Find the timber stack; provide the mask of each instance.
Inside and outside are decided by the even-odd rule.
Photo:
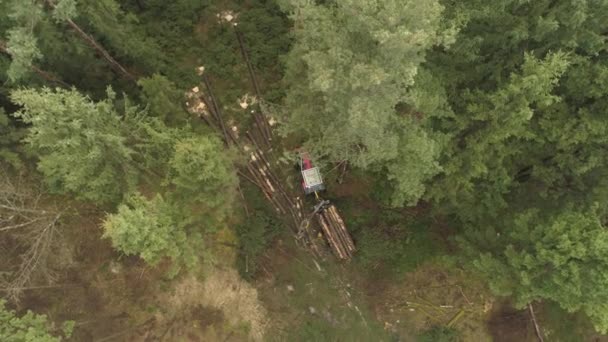
[[[356,250],[354,243],[346,228],[346,227],[336,208],[333,204],[329,204],[326,208],[320,211],[316,215],[317,219],[332,251],[337,258],[341,260],[350,260]]]
[[[253,116],[255,124],[254,130],[241,135],[236,125],[224,122],[222,108],[214,94],[211,83],[203,66],[196,69],[197,73],[201,78],[204,92],[197,86],[186,93],[186,106],[189,112],[196,115],[203,120],[212,128],[222,134],[226,147],[236,147],[248,156],[248,161],[238,172],[239,176],[257,186],[278,214],[292,222],[297,243],[305,245],[315,256],[323,257],[316,232],[309,225],[315,216],[332,252],[339,260],[350,260],[356,250],[353,242],[335,206],[321,199],[318,193],[325,189],[321,176],[317,168],[313,166],[309,156],[300,152],[300,163],[303,179],[302,188],[307,195],[314,193],[318,203],[312,213],[308,215],[304,213],[304,203],[301,198],[288,192],[273,170],[266,154],[272,151],[272,134],[273,118],[269,121],[262,111],[261,94],[254,70],[251,64],[244,40],[234,20],[236,16],[232,13],[225,13],[217,16],[233,25],[242,55],[246,63],[255,94],[253,98],[246,95],[239,101],[239,105]]]

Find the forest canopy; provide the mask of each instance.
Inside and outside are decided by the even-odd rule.
[[[13,213],[48,214],[43,207],[61,208],[57,226],[95,210],[99,215],[99,238],[117,254],[169,272],[169,278],[182,274],[206,275],[211,265],[224,258],[223,248],[232,247],[247,271],[264,269],[248,258],[260,257],[283,228],[278,216],[298,217],[296,211],[276,203],[277,193],[299,190],[300,180],[285,166],[296,150],[307,150],[331,181],[340,184],[346,173],[368,193],[350,204],[354,213],[372,208],[378,212],[411,213],[423,222],[445,223],[441,228],[450,262],[479,276],[494,295],[510,299],[518,309],[536,303],[552,303],[566,311],[584,314],[599,333],[608,333],[608,40],[608,2],[591,0],[569,1],[325,0],[236,1],[226,8],[219,1],[101,0],[0,0],[0,166],[11,180],[27,179],[41,194],[27,197],[0,188],[0,248],[28,238],[27,248],[6,249],[0,258],[23,261],[46,230],[28,225],[37,217]],[[378,254],[380,260],[401,260],[397,254],[409,247],[412,236],[371,224],[355,232],[361,248],[354,265],[366,265],[364,258]],[[0,300],[0,316],[11,327],[0,327],[0,336],[22,337],[28,323],[33,337],[56,342],[46,318],[29,312],[20,317]],[[19,279],[19,267],[12,267],[0,280]],[[267,192],[262,177],[267,176],[281,185]],[[80,232],[68,234],[66,245],[76,246]],[[340,199],[354,190],[332,193],[330,184],[327,197]],[[365,218],[355,215],[344,220],[355,225]],[[257,144],[268,144],[266,152],[256,154]],[[265,163],[251,172],[252,160]],[[281,169],[279,181],[269,168]]]

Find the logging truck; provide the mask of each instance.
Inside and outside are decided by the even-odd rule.
[[[300,152],[298,158],[300,169],[302,176],[302,188],[306,195],[314,193],[318,199],[318,192],[326,189],[325,188],[321,175],[318,168],[313,166],[310,156],[307,152]]]
[[[335,256],[342,260],[350,260],[356,250],[354,243],[336,207],[327,200],[324,200],[320,197],[318,192],[325,190],[322,177],[318,168],[313,166],[311,159],[308,153],[304,152],[299,152],[299,165],[302,176],[302,188],[306,195],[314,193],[318,203],[314,207],[312,215],[316,217],[323,233],[331,249]]]

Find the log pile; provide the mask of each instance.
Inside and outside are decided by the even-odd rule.
[[[240,134],[237,126],[225,123],[220,106],[213,93],[210,81],[204,73],[204,67],[199,67],[198,72],[206,91],[204,93],[199,87],[195,87],[185,94],[187,99],[186,105],[189,112],[196,115],[221,134],[227,147],[236,147],[248,157],[247,163],[237,171],[241,178],[250,182],[260,189],[268,201],[279,215],[291,221],[296,240],[310,250],[312,254],[321,257],[327,253],[322,252],[321,247],[323,243],[315,237],[316,233],[310,227],[310,223],[316,218],[331,249],[339,260],[350,260],[355,252],[355,246],[335,206],[319,204],[313,213],[305,213],[305,205],[301,198],[289,193],[272,169],[269,158],[266,154],[270,149],[270,125],[263,114],[257,117],[256,124],[253,132],[247,132]],[[269,150],[265,150],[266,145]]]
[[[350,260],[356,250],[354,243],[347,230],[345,225],[336,208],[332,203],[323,210],[317,213],[317,219],[328,242],[332,251],[336,257],[342,260]]]
[[[213,93],[209,80],[204,74],[204,68],[200,67],[199,71],[206,89],[206,95],[197,87],[192,88],[186,95],[187,100],[186,104],[189,112],[196,115],[202,119],[211,127],[221,133],[227,146],[235,146],[249,157],[244,168],[238,171],[239,176],[250,182],[259,188],[278,214],[287,216],[292,219],[294,232],[298,231],[303,217],[302,206],[297,203],[298,199],[294,199],[286,190],[272,169],[266,154],[263,150],[254,134],[247,132],[241,137],[236,126],[227,127],[224,122],[220,107]],[[258,134],[262,139],[266,139],[263,134]]]

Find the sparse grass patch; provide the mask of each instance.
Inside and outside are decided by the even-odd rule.
[[[276,341],[391,341],[390,335],[385,332],[379,322],[374,319],[366,305],[364,295],[357,284],[356,274],[350,266],[336,263],[333,259],[320,263],[322,271],[319,270],[311,259],[310,255],[297,249],[289,239],[285,243],[274,245],[264,266],[268,269],[269,279],[260,279],[258,288],[261,294],[261,298],[268,310],[274,331],[280,332],[271,340]]]

